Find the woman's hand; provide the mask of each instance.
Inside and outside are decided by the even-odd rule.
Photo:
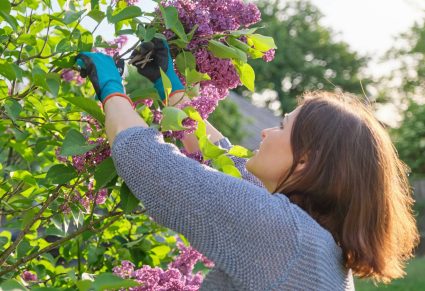
[[[129,63],[135,66],[140,74],[147,78],[154,83],[154,86],[157,90],[160,96],[161,100],[165,100],[166,97],[160,72],[160,68],[164,71],[171,82],[172,88],[170,96],[179,91],[183,91],[184,87],[179,78],[174,70],[173,62],[167,41],[155,38],[150,42],[144,42],[132,52],[131,59]]]
[[[83,78],[88,76],[96,92],[97,98],[103,103],[107,96],[115,93],[121,94],[125,93],[122,83],[122,79],[117,67],[116,66],[113,59],[109,56],[101,53],[83,52],[77,55],[76,60],[77,65],[80,67],[80,73]]]

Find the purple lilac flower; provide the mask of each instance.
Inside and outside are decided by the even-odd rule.
[[[196,161],[198,161],[200,163],[204,163],[204,160],[201,152],[199,151],[194,153],[190,153],[188,152],[184,149],[180,149],[181,152],[188,157],[195,160]]]
[[[86,167],[90,167],[95,166],[99,164],[111,155],[111,151],[109,146],[107,143],[105,138],[98,138],[95,140],[89,140],[88,143],[91,144],[97,144],[98,146],[82,155],[72,156],[72,163],[74,167],[77,171],[82,172]]]
[[[128,37],[124,35],[122,35],[117,38],[113,40],[108,42],[109,46],[110,45],[114,47],[105,48],[104,50],[105,54],[112,56],[113,56],[120,51],[127,42],[128,41]]]
[[[55,151],[55,155],[57,160],[61,162],[65,163],[67,162],[67,158],[65,156],[61,156],[60,153],[60,148],[56,148]]]
[[[213,56],[212,53],[205,49],[206,48],[202,48],[195,52],[195,54],[198,70],[203,73],[207,73],[211,77],[211,81],[205,82],[202,84],[213,84],[215,87],[229,89],[233,89],[241,84],[240,79],[231,61],[227,59],[220,59]]]
[[[275,56],[275,49],[271,49],[269,50],[264,54],[262,58],[265,62],[269,62],[273,60]]]
[[[63,69],[60,76],[61,76],[61,78],[67,82],[70,82],[75,81],[77,85],[82,85],[85,81],[85,79],[81,77],[79,73],[72,69]]]
[[[153,117],[153,122],[157,124],[159,124],[161,121],[163,117],[163,115],[161,111],[157,109],[153,110],[152,109]]]
[[[22,279],[28,282],[31,281],[37,281],[37,275],[29,271],[24,271],[21,275]]]
[[[119,276],[119,277],[127,279],[130,278],[132,278],[134,269],[134,264],[129,261],[125,260],[120,263],[122,264],[121,266],[117,266],[113,268],[113,272]]]
[[[169,264],[167,271],[157,267],[153,268],[147,265],[137,270],[134,269],[134,264],[128,261],[122,261],[120,266],[113,267],[113,272],[120,277],[134,279],[142,285],[130,288],[131,291],[185,291],[196,291],[200,289],[203,278],[200,272],[193,274],[192,272],[195,264],[199,261],[208,261],[210,266],[213,266],[213,263],[207,259],[201,254],[191,247],[186,247],[180,240],[177,244],[180,251],[180,254],[175,261]]]

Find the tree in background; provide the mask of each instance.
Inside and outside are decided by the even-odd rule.
[[[425,100],[424,96],[425,74],[425,21],[421,23],[417,23],[407,32],[401,35],[398,43],[403,44],[403,47],[394,48],[388,52],[387,58],[391,60],[395,59],[399,61],[396,68],[388,78],[388,87],[392,94],[388,94],[390,101],[398,105],[399,108],[404,109],[401,114],[402,120],[399,126],[391,131],[391,133],[399,153],[401,159],[405,161],[411,169],[413,178],[424,177],[425,173]]]
[[[282,111],[287,112],[293,109],[296,104],[296,97],[307,90],[333,90],[340,89],[353,93],[363,95],[362,84],[364,88],[372,81],[361,78],[361,70],[366,66],[367,58],[359,56],[356,52],[351,51],[349,47],[345,42],[335,41],[333,31],[320,24],[323,15],[315,6],[308,1],[303,0],[299,1],[267,1],[261,0],[257,3],[262,13],[263,23],[265,27],[262,32],[273,37],[277,47],[275,58],[271,63],[265,64],[258,60],[253,60],[252,65],[256,73],[256,91],[260,93],[267,89],[276,90]]]

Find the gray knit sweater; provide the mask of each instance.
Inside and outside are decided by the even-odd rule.
[[[242,168],[243,177],[251,181],[234,178],[184,156],[176,146],[165,142],[157,130],[151,128],[133,127],[121,132],[117,135],[112,147],[112,155],[117,171],[131,190],[143,203],[149,215],[157,222],[184,235],[196,249],[215,262],[215,267],[206,277],[200,290],[354,290],[352,273],[342,266],[342,253],[329,232],[323,228],[303,210],[289,201],[285,195],[276,194],[272,195],[262,187],[258,180]],[[221,140],[222,145],[229,146],[227,140]],[[244,165],[239,158],[238,166]]]

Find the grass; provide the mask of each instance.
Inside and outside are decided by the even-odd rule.
[[[406,272],[407,274],[405,278],[392,281],[392,283],[388,285],[379,284],[376,288],[373,283],[367,280],[355,279],[355,288],[357,291],[384,290],[393,291],[397,290],[410,291],[425,290],[425,257],[421,257],[419,258],[415,258],[410,261],[407,266]]]

